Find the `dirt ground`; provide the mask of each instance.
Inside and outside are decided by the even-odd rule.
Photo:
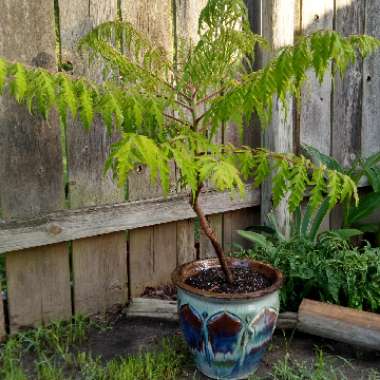
[[[285,335],[279,331],[275,335],[267,353],[257,373],[258,376],[264,376],[270,372],[273,364],[284,358],[287,352],[293,361],[306,362],[312,365],[315,359],[316,348],[321,348],[326,354],[327,360],[333,362],[335,368],[339,368],[348,379],[353,380],[366,379],[371,370],[380,371],[380,352],[365,352],[343,344],[298,333]],[[106,361],[119,356],[124,356],[150,349],[163,338],[180,334],[178,323],[139,318],[128,319],[123,317],[118,320],[111,329],[104,331],[96,331],[92,332],[84,349],[101,356]],[[207,378],[201,375],[189,365],[187,376],[180,380],[203,380]]]

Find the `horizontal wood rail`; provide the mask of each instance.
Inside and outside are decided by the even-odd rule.
[[[63,210],[28,220],[9,222],[0,222],[0,253],[2,253],[63,242],[120,231],[133,229],[194,218],[195,214],[189,204],[188,195],[182,194],[166,198],[160,198],[144,201],[139,201],[110,205],[91,207],[74,210]],[[260,191],[247,187],[246,194],[243,198],[238,194],[232,194],[228,192],[221,192],[209,191],[201,194],[200,203],[207,215],[222,213],[256,206],[260,205]]]

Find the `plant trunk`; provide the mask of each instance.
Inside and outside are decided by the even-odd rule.
[[[227,264],[225,254],[223,249],[221,245],[218,241],[215,233],[208,221],[199,204],[198,197],[199,193],[195,196],[195,200],[190,203],[192,203],[192,207],[196,214],[199,218],[201,227],[204,232],[208,238],[211,242],[214,248],[218,258],[227,281],[230,285],[233,283],[233,276],[231,271]]]

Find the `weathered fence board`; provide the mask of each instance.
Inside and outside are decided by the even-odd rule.
[[[62,208],[64,204],[64,195],[62,161],[59,129],[53,114],[48,123],[29,115],[25,108],[17,105],[7,97],[2,97],[0,101],[0,172],[2,216],[6,219],[21,217],[29,217]],[[25,251],[21,253],[7,253],[6,260],[10,327],[12,333],[27,325],[37,325],[53,319],[69,317],[71,312],[68,252],[65,243],[54,246]],[[4,0],[0,14],[0,34],[5,37],[0,40],[0,55],[10,59],[55,70],[55,44],[53,3],[37,0]]]
[[[199,245],[199,259],[211,258],[217,256],[211,242],[200,228]],[[213,229],[218,240],[218,241],[223,242],[223,214],[217,214],[206,217],[209,223]]]
[[[362,63],[360,60],[348,68],[342,79],[338,73],[334,79],[332,109],[332,136],[331,155],[345,166],[350,166],[356,158],[360,155],[361,143],[362,98]],[[364,2],[361,0],[336,0],[335,30],[345,35],[362,33],[364,22]],[[336,209],[331,213],[330,220],[330,225],[333,229],[341,227],[342,215],[341,210]]]
[[[322,152],[329,155],[331,148],[331,94],[332,88],[331,67],[330,72],[325,75],[324,81],[320,84],[313,71],[308,74],[308,81],[305,85],[302,91],[302,99],[300,111],[300,144],[305,144],[313,146]],[[301,14],[301,30],[303,34],[309,34],[321,29],[333,29],[334,9],[334,0],[322,0],[318,1],[310,0],[302,1]]]
[[[69,210],[52,213],[39,218],[31,219],[20,222],[0,223],[0,253],[27,248],[51,244],[121,231],[194,218],[195,214],[190,206],[188,195],[180,194],[169,198],[161,198],[144,201],[131,202],[120,204],[92,207],[75,210]],[[242,198],[233,196],[228,192],[205,192],[200,195],[200,203],[206,215],[209,215],[257,206],[260,204],[260,191],[246,187],[246,195]]]
[[[196,259],[194,223],[192,219],[191,219],[186,220],[177,222],[177,237],[176,241],[177,249],[177,266],[185,263],[190,262]]]
[[[121,232],[107,236],[100,236],[82,240],[74,240],[72,246],[73,279],[74,285],[74,312],[89,315],[103,313],[113,305],[124,304],[128,298],[126,237],[125,233]],[[104,165],[113,139],[99,119],[95,121],[90,130],[85,130],[79,121],[69,123],[66,136],[68,153],[69,195],[70,207],[74,209],[81,207],[120,202],[124,200],[124,190],[113,182],[111,173],[104,175]],[[82,1],[77,8],[77,1],[71,0],[60,0],[60,21],[63,62],[68,61],[73,65],[73,73],[80,75],[84,75],[94,80],[101,80],[101,65],[96,63],[92,65],[84,58],[80,58],[76,51],[76,45],[81,37],[92,28],[103,22],[116,19],[117,15],[117,0],[110,1],[104,0]]]
[[[175,222],[170,224],[152,227],[143,230],[130,232],[129,253],[129,260],[131,268],[131,296],[140,295],[146,285],[155,286],[167,281],[167,275],[176,267],[177,226]],[[160,44],[167,52],[170,60],[174,58],[174,27],[173,2],[168,0],[161,1],[157,0],[151,1],[143,0],[138,2],[131,0],[123,2],[122,9],[123,19],[131,22],[139,30],[148,35],[153,43]],[[140,170],[129,177],[129,200],[145,199],[154,196],[158,196],[161,192],[159,188],[150,185],[146,167]],[[175,167],[173,165],[173,174],[172,187],[175,192]],[[168,251],[175,254],[166,263]],[[145,269],[139,261],[147,263]],[[141,270],[148,272],[142,275]],[[133,235],[138,234],[139,240]]]
[[[64,243],[58,245],[34,248],[26,251],[14,252],[7,255],[6,265],[10,321],[11,332],[16,332],[20,327],[34,326],[48,323],[54,320],[63,320],[68,319],[71,315],[71,297],[69,283],[70,277],[68,261],[67,247]]]
[[[292,44],[294,40],[295,18],[295,0],[269,0],[262,3],[262,23],[263,36],[268,39],[273,49],[278,49],[284,46]],[[289,96],[289,111],[286,118],[284,107],[277,97],[274,100],[272,116],[272,120],[270,124],[263,134],[262,145],[270,150],[282,152],[293,152],[293,147],[294,127],[292,110],[293,105],[293,101]],[[261,218],[262,222],[265,221],[268,213],[272,208],[272,194],[270,181],[266,181],[262,187]],[[278,222],[284,232],[288,232],[290,228],[290,216],[284,199],[274,211]],[[270,59],[270,55],[264,53],[264,64]]]
[[[361,138],[362,142],[362,155],[366,157],[372,154],[380,151],[380,77],[379,73],[380,67],[380,52],[364,60],[363,71],[363,99],[362,122]],[[380,2],[373,0],[365,2],[366,9],[365,12],[365,33],[380,38],[380,24],[379,17],[373,17],[380,14]]]
[[[360,61],[350,66],[342,79],[338,73],[334,82],[332,123],[332,155],[339,161],[346,166],[350,165],[360,152],[361,144],[361,127],[362,87],[362,64]],[[362,33],[364,22],[364,2],[361,0],[337,0],[336,4],[335,27],[337,31],[345,35]]]
[[[201,11],[206,4],[208,0],[200,0],[196,1],[188,0],[176,0],[173,2],[174,28],[174,53],[175,59],[177,59],[177,55],[182,43],[193,45],[197,43],[199,39],[198,32],[198,19]],[[186,221],[177,223],[177,263],[180,264],[191,261],[196,260],[195,239],[195,228],[193,220]]]

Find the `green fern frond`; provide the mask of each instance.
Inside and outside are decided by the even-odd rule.
[[[326,191],[325,175],[326,171],[326,167],[322,165],[314,170],[313,173],[311,183],[313,187],[311,191],[310,202],[311,209],[314,210],[323,202],[324,198],[324,194]]]
[[[98,57],[102,58],[119,75],[128,82],[141,81],[148,87],[148,83],[158,82],[160,80],[168,80],[169,76],[173,69],[169,58],[169,54],[161,47],[153,43],[146,37],[137,31],[131,23],[123,21],[109,21],[98,26],[81,39],[79,45],[79,49],[83,52],[85,51],[89,53],[92,60]]]
[[[277,165],[277,170],[272,180],[273,203],[275,207],[278,205],[286,193],[288,189],[288,181],[290,177],[290,169],[287,160],[280,160]]]
[[[289,187],[290,195],[288,201],[289,205],[289,209],[292,213],[300,204],[304,197],[305,192],[306,188],[309,183],[308,175],[307,170],[308,166],[307,160],[301,156],[299,160],[297,160],[291,168],[290,171]]]
[[[251,169],[254,174],[254,186],[259,187],[269,175],[271,172],[270,162],[268,157],[268,153],[264,150],[260,150],[253,156],[252,161],[252,169]]]
[[[12,68],[11,71],[13,75],[13,80],[12,80],[10,85],[12,93],[17,101],[17,102],[21,103],[24,99],[24,97],[28,89],[27,72],[25,68],[22,64],[18,63],[15,63]]]
[[[78,99],[80,100],[79,107],[79,113],[80,119],[84,127],[88,129],[91,125],[94,117],[94,93],[92,89],[85,81],[81,80],[76,83],[77,87],[78,94]]]
[[[327,186],[329,201],[329,207],[331,208],[335,206],[339,201],[341,196],[342,185],[341,181],[341,177],[338,172],[337,172],[333,170],[328,170],[328,182]]]
[[[66,75],[62,73],[57,73],[56,83],[58,84],[57,105],[58,111],[60,115],[61,121],[66,125],[67,112],[69,110],[74,120],[77,115],[78,105],[78,101],[74,84]]]

